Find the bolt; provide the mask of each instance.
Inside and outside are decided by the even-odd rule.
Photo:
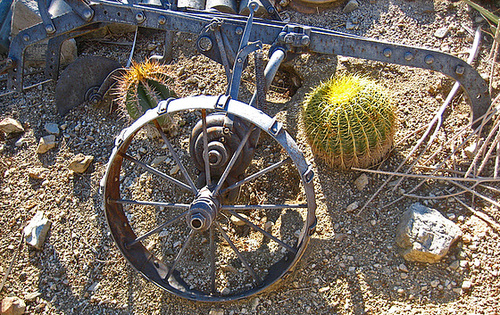
[[[140,23],[144,22],[145,18],[144,14],[142,13],[137,13],[135,17],[137,22]]]
[[[383,51],[384,56],[388,58],[391,57],[392,53],[392,50],[389,48],[385,48]]]
[[[201,36],[198,42],[198,46],[200,50],[205,52],[211,50],[213,46],[212,40],[207,36]]]
[[[237,27],[235,31],[236,34],[238,35],[242,35],[243,33],[243,28],[241,27]]]
[[[240,63],[244,62],[243,61],[243,60],[240,56],[238,59],[237,57],[237,62]]]
[[[164,25],[166,22],[166,17],[164,16],[160,16],[158,22],[160,25]]]
[[[271,5],[267,10],[269,14],[274,14],[275,10]]]
[[[55,29],[52,25],[48,24],[50,25],[46,25],[45,28],[46,32],[50,34],[51,34],[55,32]]]
[[[428,55],[424,58],[424,62],[429,65],[433,63],[434,61],[434,56],[430,55]]]
[[[225,127],[223,129],[223,133],[225,134],[229,134],[230,132],[229,128]]]
[[[222,137],[218,140],[222,143],[225,143],[226,141],[225,137]]]
[[[30,40],[30,36],[28,34],[24,34],[26,35],[22,35],[24,36],[22,37],[24,41],[28,42]]]
[[[90,10],[85,10],[83,13],[83,17],[88,21],[92,19],[93,15],[93,12]]]
[[[455,73],[459,75],[463,75],[465,70],[465,67],[461,65],[457,65],[455,69]]]
[[[413,59],[414,57],[414,55],[410,52],[406,52],[404,56],[405,60],[409,61]]]
[[[309,36],[305,35],[303,36],[302,36],[301,40],[301,44],[305,46],[309,44],[310,43],[310,39]]]
[[[289,34],[287,34],[284,39],[285,43],[290,44],[294,43],[293,42],[293,36]]]

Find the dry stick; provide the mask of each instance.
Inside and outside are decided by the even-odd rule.
[[[409,158],[415,153],[420,146],[425,140],[432,129],[434,128],[434,131],[427,143],[425,147],[418,156],[415,160],[406,171],[408,174],[413,168],[420,160],[430,146],[434,141],[443,122],[442,117],[444,112],[454,98],[460,87],[460,83],[455,82],[445,101],[439,109],[432,120],[428,125],[427,130],[401,164],[406,163]],[[470,50],[470,53],[467,62],[468,64],[472,64],[478,53],[481,41],[481,29],[479,26],[476,31],[473,44]],[[404,179],[404,177],[401,177],[393,188],[393,192],[397,189]]]
[[[492,118],[494,113],[496,113],[496,109],[491,105],[488,112],[484,114],[480,117],[472,122],[471,122],[459,132],[461,133],[474,124],[481,121],[481,125],[473,131],[473,133],[466,138],[461,144],[454,149],[452,153],[447,156],[436,168],[439,168],[446,163],[448,159],[452,156],[475,134],[481,130],[484,125]],[[388,182],[387,179],[383,184],[370,198],[364,205],[357,214],[359,216],[366,207],[382,190]],[[393,201],[388,204],[382,206],[381,208],[385,208],[403,199],[405,197],[400,197]],[[409,193],[413,192],[421,186],[426,180],[422,180],[419,184],[409,191]],[[393,177],[391,176],[389,179]]]
[[[493,89],[492,87],[493,79],[495,65],[495,62],[498,56],[500,37],[500,25],[497,25],[497,28],[496,28],[494,41],[490,55],[490,59],[492,56],[492,59],[489,78],[489,93],[491,96]]]
[[[496,132],[500,125],[500,119],[496,118],[495,124],[493,128],[481,146],[480,149],[475,152],[474,158],[466,173],[464,177],[468,177],[474,168],[475,171],[476,166],[478,160],[484,157],[484,153],[494,133]],[[480,137],[477,138],[480,139]]]
[[[462,177],[456,178],[444,176],[439,176],[419,174],[412,174],[384,171],[365,169],[355,168],[351,168],[354,170],[365,172],[385,175],[398,176],[408,178],[421,178],[431,180],[457,181],[472,182],[476,183],[487,182],[500,182],[500,179],[496,178],[489,177],[473,178],[464,178]]]
[[[482,119],[481,125],[477,128],[459,145],[440,163],[437,165],[436,169],[439,169],[443,165],[471,138],[480,131],[485,124],[493,117],[494,113],[496,113],[496,109],[492,106],[490,106],[489,111],[479,118],[472,122],[468,124],[466,128],[467,128],[478,122]],[[390,206],[405,198],[403,196],[396,199],[389,203],[382,206],[382,209]],[[425,183],[425,179],[421,181],[407,193],[411,193],[417,190],[421,186]],[[434,170],[432,174],[436,173],[438,170]],[[358,214],[362,212],[360,211]]]
[[[487,152],[482,161],[478,170],[477,171],[477,175],[480,175],[485,166],[489,159],[491,155],[491,152],[496,148],[498,144],[500,139],[499,138],[500,134],[498,131],[497,133]]]
[[[13,256],[9,266],[2,280],[2,282],[0,285],[0,292],[3,290],[4,286],[9,275],[12,270],[13,266],[22,247],[24,239],[24,232],[22,228],[21,230],[21,238],[17,248]]]
[[[498,173],[500,164],[500,142],[498,143],[497,144],[496,153],[495,162],[494,173],[494,177],[496,178],[498,177]]]
[[[500,232],[500,225],[492,219],[485,213],[478,210],[476,210],[466,204],[459,199],[455,197],[452,197],[464,207],[470,211],[476,216],[484,221],[492,227],[497,233]]]
[[[475,196],[476,196],[484,200],[489,202],[494,205],[498,207],[500,207],[500,203],[492,199],[477,192],[470,188],[463,185],[452,180],[450,182],[458,187],[467,191],[468,192],[469,192]]]
[[[404,197],[406,197],[418,199],[432,200],[445,199],[452,197],[453,197],[466,193],[466,191],[460,191],[458,192],[445,195],[435,196],[423,196],[411,194],[403,194]]]
[[[441,124],[442,118],[442,114],[449,103],[456,93],[455,89],[452,89],[445,102],[441,107],[433,119],[428,125],[428,127],[426,131],[419,141],[401,164],[397,167],[396,172],[400,170],[404,164],[410,157],[418,148],[428,135],[432,129],[433,125],[438,121],[440,122],[435,132],[436,133],[439,128]],[[468,63],[472,63],[477,55],[478,50],[480,42],[481,34],[480,27],[476,31],[473,45],[470,52],[471,52],[468,59]],[[390,176],[369,199],[357,213],[358,217],[366,207],[382,190],[389,182],[393,178]],[[399,181],[393,189],[394,190],[398,186],[400,182]],[[454,87],[460,84],[455,83]],[[447,100],[450,99],[450,101]]]

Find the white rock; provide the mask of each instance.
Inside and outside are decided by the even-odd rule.
[[[73,158],[68,166],[69,169],[77,173],[82,174],[86,171],[93,161],[94,157],[90,155],[87,156],[82,154],[78,154]]]
[[[163,162],[167,159],[167,156],[158,156],[160,157],[156,157],[153,161],[151,165],[153,167],[157,167]]]
[[[223,309],[219,309],[213,308],[209,311],[209,315],[224,315],[225,313]]]
[[[449,266],[449,268],[452,270],[457,270],[459,268],[460,264],[461,263],[457,260],[453,261]]]
[[[38,147],[36,153],[41,154],[45,153],[56,146],[56,142],[55,141],[56,139],[54,135],[50,135],[40,138],[40,139]]]
[[[271,221],[266,221],[268,222],[265,222],[264,226],[264,230],[268,232],[271,232],[274,225],[275,224]]]
[[[7,134],[18,133],[24,132],[24,129],[20,122],[12,118],[4,118],[0,123],[0,130]]]
[[[230,218],[231,222],[237,226],[244,226],[246,223],[242,220],[241,220],[237,217],[233,215]],[[245,219],[248,219],[247,216],[241,213],[239,215]]]
[[[16,147],[20,147],[24,145],[24,144],[29,142],[30,141],[26,138],[22,137],[18,139],[15,143],[15,144]]]
[[[434,36],[441,39],[445,37],[448,33],[449,29],[448,26],[445,26],[440,28],[435,31]]]
[[[24,229],[25,238],[27,243],[37,249],[41,250],[43,246],[46,236],[49,230],[51,225],[51,221],[46,218],[43,211],[38,211],[32,219],[31,219],[29,223]]]
[[[49,172],[50,171],[46,168],[40,167],[37,167],[33,168],[29,168],[27,172],[29,177],[33,179],[41,179],[45,178],[47,172]]]
[[[464,290],[468,290],[472,288],[472,282],[468,280],[464,280],[461,287]]]
[[[357,201],[354,202],[349,205],[348,206],[346,209],[347,212],[351,212],[355,210],[359,207],[359,205]]]
[[[1,314],[4,315],[19,315],[24,314],[26,307],[25,301],[17,297],[13,296],[14,297],[6,297],[2,300],[1,309]]]
[[[177,164],[170,170],[170,175],[174,175],[179,172],[180,168]]]
[[[368,185],[369,181],[368,177],[367,175],[363,173],[354,181],[355,185],[359,191],[361,191]]]
[[[54,123],[46,123],[44,127],[46,132],[52,135],[59,136],[60,132],[58,124]]]

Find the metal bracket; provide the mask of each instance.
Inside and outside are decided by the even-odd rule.
[[[311,27],[291,24],[287,24],[280,33],[278,37],[278,42],[283,45],[287,45],[293,51],[298,48],[304,48],[309,46],[310,42],[311,31]]]

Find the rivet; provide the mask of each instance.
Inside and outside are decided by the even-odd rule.
[[[241,27],[237,27],[235,31],[236,34],[239,35],[243,34],[243,28]]]
[[[137,13],[135,17],[137,22],[140,23],[142,23],[145,19],[145,17],[143,13]]]
[[[434,62],[434,56],[430,55],[427,55],[424,59],[424,61],[425,63],[430,65],[431,64]]]
[[[309,36],[305,35],[303,36],[302,36],[301,40],[301,44],[305,46],[309,44],[310,43],[310,39]]]
[[[240,56],[238,59],[237,57],[237,62],[240,63],[244,62],[243,61],[243,60]]]
[[[461,65],[457,65],[455,69],[455,73],[459,75],[463,75],[465,71],[465,67]]]
[[[30,40],[30,36],[28,34],[24,34],[26,35],[23,35],[23,40],[27,42]]]
[[[211,50],[213,46],[212,40],[207,36],[201,36],[198,42],[198,46],[200,50],[205,52]]]
[[[54,27],[53,26],[49,24],[50,25],[46,25],[45,28],[46,32],[50,34],[54,33],[55,31]]]
[[[85,10],[83,14],[84,18],[88,21],[88,20],[92,19],[93,15],[93,12],[90,10]]]
[[[414,55],[410,52],[406,52],[404,56],[405,60],[409,61],[413,59],[414,57]]]
[[[164,16],[160,16],[158,20],[158,22],[160,25],[164,25],[166,22],[166,17]]]
[[[384,56],[388,58],[391,57],[392,53],[392,50],[389,48],[385,48],[383,51]]]

